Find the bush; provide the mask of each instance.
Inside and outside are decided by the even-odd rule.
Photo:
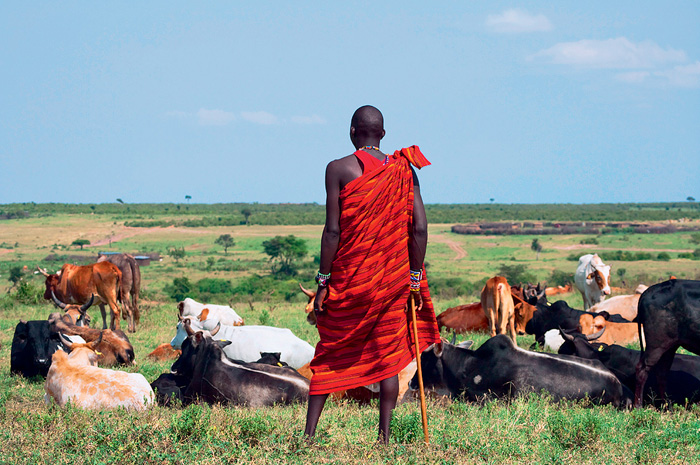
[[[20,281],[16,292],[12,295],[17,302],[28,305],[33,305],[42,303],[45,289],[33,285],[30,281]]]
[[[451,277],[447,278],[439,276],[430,275],[428,279],[431,295],[443,299],[452,299],[458,297],[465,297],[473,295],[476,292],[481,290],[475,284],[461,278],[455,277]]]
[[[512,265],[502,264],[497,273],[498,275],[506,278],[509,284],[514,285],[520,283],[531,283],[536,281],[536,276],[526,269],[525,265],[521,264]]]
[[[550,276],[547,281],[550,286],[565,286],[570,283],[573,283],[574,277],[573,273],[570,273],[556,269],[551,272]]]
[[[664,252],[662,252],[657,255],[657,260],[662,261],[668,261],[672,258],[671,257],[668,253]]]
[[[186,277],[179,278],[174,278],[172,285],[166,285],[164,288],[164,292],[173,299],[177,301],[182,301],[184,298],[189,297],[194,298],[198,297],[194,291],[193,293],[193,287],[188,278]]]
[[[585,238],[580,241],[580,244],[592,244],[597,245],[598,243],[598,242],[597,238],[593,237],[591,238]]]

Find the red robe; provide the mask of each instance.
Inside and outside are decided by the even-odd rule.
[[[340,238],[337,253],[332,265],[328,296],[324,303],[325,311],[317,314],[317,326],[320,337],[311,366],[313,373],[310,389],[312,396],[371,384],[395,376],[416,357],[412,332],[409,328],[410,312],[404,311],[409,295],[409,264],[408,247],[409,233],[412,229],[413,195],[413,179],[410,163],[419,168],[430,164],[417,147],[413,146],[395,152],[385,165],[378,166],[367,156],[356,153],[365,166],[363,175],[347,184],[340,193]],[[435,315],[425,276],[420,286],[424,307],[417,313],[420,351],[440,341]]]

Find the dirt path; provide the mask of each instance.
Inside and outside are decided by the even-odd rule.
[[[14,251],[13,249],[0,249],[0,255],[6,254],[10,253]]]
[[[574,245],[558,246],[552,246],[551,249],[564,250],[575,250],[586,249],[605,250],[619,250],[641,252],[676,252],[680,253],[689,252],[693,252],[693,249],[666,249],[644,248],[630,248],[626,247],[624,248],[602,247],[592,244],[572,244]]]
[[[456,255],[451,259],[454,261],[462,259],[466,257],[467,253],[459,243],[444,236],[440,235],[432,235],[429,240],[436,242],[446,244]]]
[[[124,239],[147,234],[166,231],[170,232],[174,231],[193,234],[208,234],[208,232],[190,228],[178,228],[174,226],[170,226],[165,228],[161,227],[143,228],[134,228],[126,227],[125,230],[113,236],[108,236],[105,238],[91,243],[89,247],[103,246],[107,245],[111,242],[116,242]]]

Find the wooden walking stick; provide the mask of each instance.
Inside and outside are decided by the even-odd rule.
[[[421,354],[419,346],[417,322],[414,298],[411,295],[410,302],[410,308],[413,325],[413,329],[416,352],[417,372],[419,384],[420,397],[422,421],[424,436],[424,440],[425,444],[429,444],[429,439],[427,419],[427,413],[425,395],[422,376],[421,359]]]

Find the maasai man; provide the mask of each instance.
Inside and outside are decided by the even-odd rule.
[[[351,121],[350,138],[357,151],[353,154],[329,163],[326,170],[326,221],[321,244],[320,267],[317,277],[318,288],[314,303],[320,340],[311,363],[312,376],[305,434],[313,437],[326,399],[331,392],[377,383],[380,387],[379,442],[388,443],[390,420],[398,395],[398,373],[416,357],[414,342],[408,324],[410,317],[406,312],[410,299],[414,300],[418,313],[419,344],[421,352],[433,343],[440,342],[435,315],[428,291],[423,266],[427,242],[427,221],[417,178],[411,164],[419,168],[429,164],[416,145],[387,156],[378,147],[385,134],[381,111],[371,106],[363,106],[354,113]]]

